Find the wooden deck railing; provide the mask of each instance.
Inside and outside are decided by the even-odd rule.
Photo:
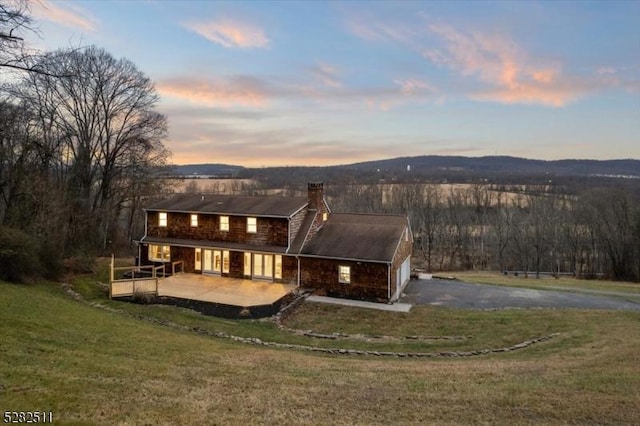
[[[115,262],[113,256],[110,268],[110,276],[109,297],[121,297],[132,296],[138,293],[143,293],[158,294],[158,285],[159,279],[184,271],[184,261],[175,261],[170,264],[170,271],[168,264],[164,264],[157,266],[152,265],[140,266],[135,266],[115,267]],[[127,272],[132,276],[129,277],[123,277]],[[116,276],[122,277],[118,279]]]

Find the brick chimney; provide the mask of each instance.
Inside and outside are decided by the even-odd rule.
[[[324,194],[323,182],[308,182],[308,209],[311,210],[322,211],[326,211],[323,204]]]

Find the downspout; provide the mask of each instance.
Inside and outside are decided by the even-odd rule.
[[[148,231],[148,211],[144,209],[144,235],[141,240],[143,240],[146,238]],[[142,266],[141,261],[141,245],[142,244],[138,243],[138,266]]]
[[[300,270],[301,270],[300,265],[300,257],[298,256],[296,256],[297,262],[297,285],[299,288],[301,283]]]

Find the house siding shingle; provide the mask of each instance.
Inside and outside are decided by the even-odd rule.
[[[266,245],[288,247],[288,220],[283,218],[257,217],[257,233],[247,233],[246,217],[238,216],[229,216],[229,231],[221,231],[219,227],[219,215],[202,213],[198,214],[198,227],[191,227],[190,214],[169,212],[167,227],[158,227],[158,212],[150,211],[148,215],[148,224],[147,235],[152,237],[167,238],[177,238],[193,240],[204,240],[268,246]]]
[[[292,244],[298,235],[300,231],[301,226],[307,213],[307,209],[302,209],[291,218],[289,225],[289,231],[291,239],[290,240],[290,244]]]
[[[388,265],[383,263],[375,263],[316,258],[301,257],[301,287],[314,289],[316,294],[330,296],[381,302],[389,300],[388,291]],[[340,283],[338,279],[338,269],[340,265],[351,267],[351,282],[347,284]]]

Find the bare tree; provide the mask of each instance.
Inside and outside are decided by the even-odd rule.
[[[636,237],[634,222],[638,213],[637,201],[632,198],[630,194],[621,189],[602,191],[592,191],[584,196],[584,200],[589,206],[591,223],[596,237],[600,243],[602,255],[607,259],[609,274],[614,278],[620,280],[631,280],[640,278],[635,275],[637,268],[634,264],[635,251],[640,243]]]
[[[131,198],[131,178],[138,173],[133,171],[142,166],[147,167],[163,164],[168,154],[162,143],[166,133],[166,118],[154,110],[159,98],[151,81],[130,62],[124,59],[117,60],[104,50],[96,47],[77,50],[66,49],[46,54],[37,65],[46,72],[25,74],[21,85],[14,92],[32,111],[42,132],[42,145],[40,150],[48,167],[63,174],[74,214],[69,218],[71,242],[86,242],[87,247],[106,246],[113,226]],[[59,78],[53,76],[73,76]]]
[[[445,228],[444,217],[444,210],[440,199],[440,195],[436,185],[423,185],[421,191],[421,196],[415,225],[418,230],[415,240],[425,260],[428,272],[432,272],[436,259],[436,253],[441,250],[441,246],[442,236]]]
[[[28,56],[25,51],[25,46],[24,33],[28,31],[33,31],[32,26],[32,20],[29,15],[28,4],[25,0],[18,0],[10,3],[0,2],[0,67],[2,67],[25,70],[29,68],[25,62]]]
[[[30,15],[29,4],[28,0],[11,0],[0,2],[0,69],[21,71],[42,74],[52,76],[61,76],[52,73],[40,67],[38,63],[39,56],[37,52],[28,48],[28,44],[25,39],[25,34],[30,33],[33,35],[38,35],[34,22]]]

